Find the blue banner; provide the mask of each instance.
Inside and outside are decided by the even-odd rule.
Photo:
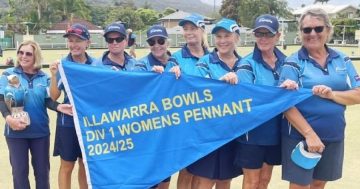
[[[74,109],[74,120],[86,168],[89,186],[96,189],[141,189],[148,188],[161,181],[177,171],[185,167],[221,146],[277,115],[312,95],[309,90],[291,91],[275,87],[258,86],[245,84],[231,85],[221,81],[183,75],[178,79],[171,73],[158,74],[149,72],[121,72],[68,62],[63,62],[60,67],[60,73],[69,97]]]

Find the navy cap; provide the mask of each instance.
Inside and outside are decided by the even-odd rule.
[[[155,37],[159,37],[168,38],[168,34],[167,33],[166,28],[160,25],[154,25],[150,27],[147,31],[147,39],[149,39]]]
[[[200,27],[205,28],[205,24],[203,16],[202,16],[198,14],[194,13],[190,15],[181,20],[180,19],[179,26],[183,26],[187,23],[190,23],[196,26],[196,27]]]
[[[254,31],[260,28],[264,28],[268,29],[271,33],[276,34],[278,30],[279,26],[279,23],[277,18],[273,16],[268,14],[263,14],[265,15],[261,15],[256,19],[255,24],[253,31]]]
[[[234,33],[240,34],[240,29],[238,25],[235,21],[231,19],[223,18],[218,22],[216,23],[214,28],[213,28],[211,33],[213,34],[217,33],[220,29],[223,29],[229,32]]]
[[[297,165],[305,169],[311,169],[315,167],[321,158],[322,156],[321,154],[312,152],[308,152],[305,148],[306,142],[304,141],[300,141],[293,150],[291,156],[292,161]]]
[[[121,34],[122,35],[127,36],[126,30],[124,25],[123,24],[118,22],[113,22],[115,23],[112,23],[106,27],[104,31],[104,35],[102,36],[106,37],[107,34],[111,32],[116,32]]]
[[[82,39],[83,40],[89,40],[90,38],[90,34],[88,30],[85,25],[79,24],[73,24],[71,27],[66,30],[66,34],[62,36],[66,38],[70,35],[74,35]]]

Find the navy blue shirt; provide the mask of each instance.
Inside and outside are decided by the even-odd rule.
[[[328,53],[325,67],[323,68],[313,59],[309,55],[306,49],[303,47],[297,52],[287,58],[281,71],[280,78],[280,83],[287,79],[290,79],[299,83],[299,87],[310,89],[316,85],[325,85],[329,87],[334,91],[345,91],[354,88],[360,87],[360,79],[349,57],[342,53],[334,49],[329,48],[325,46]],[[298,109],[320,138],[322,141],[339,141],[344,138],[345,122],[344,114],[346,107],[331,100],[322,98],[315,95],[310,98],[296,105]],[[286,123],[286,126],[283,126],[283,135],[288,135],[294,138],[303,138],[297,130],[292,128],[290,124]]]
[[[171,58],[170,58],[166,64],[161,63],[159,60],[154,57],[152,53],[149,53],[148,55],[140,59],[136,65],[135,66],[135,70],[138,71],[152,71],[153,66],[163,66],[165,71],[166,69],[167,71],[166,65],[170,64],[168,63],[173,63]],[[170,56],[171,56],[171,54],[168,50],[167,54]]]
[[[272,86],[277,86],[279,82],[280,69],[285,60],[286,56],[278,49],[275,46],[274,53],[277,58],[274,68],[270,67],[263,59],[262,54],[259,48],[255,45],[253,52],[248,55],[241,60],[239,68],[237,72],[238,77],[240,82],[250,83],[252,84]],[[276,145],[280,144],[281,126],[281,115],[278,115],[256,128],[250,131],[237,139],[242,143],[260,145]]]
[[[137,62],[137,61],[125,52],[124,53],[125,58],[124,61],[124,65],[121,65],[117,63],[112,61],[108,56],[110,52],[108,51],[106,51],[101,58],[96,60],[93,64],[95,66],[104,66],[115,70],[132,71],[133,71]]]
[[[23,71],[21,67],[13,67],[5,70],[2,74],[0,81],[0,94],[4,95],[5,89],[8,84],[7,75],[15,75],[20,79],[21,87],[25,90],[24,103],[24,111],[28,112],[30,119],[30,125],[25,129],[21,131],[13,131],[7,123],[5,126],[5,131],[4,133],[6,137],[15,138],[37,138],[47,136],[50,134],[49,125],[49,120],[47,112],[46,102],[46,98],[49,98],[48,89],[50,82],[50,80],[47,74],[41,71],[39,71],[34,75],[30,78]]]

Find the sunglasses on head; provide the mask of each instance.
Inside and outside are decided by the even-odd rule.
[[[70,28],[66,30],[66,33],[74,33],[80,35],[82,35],[83,31],[83,30],[76,28]]]
[[[256,31],[258,32],[254,32],[255,37],[259,38],[263,37],[267,38],[271,38],[275,36],[276,34],[271,33],[273,32],[260,32]]]
[[[25,53],[25,57],[26,56],[30,57],[33,56],[33,53],[29,52],[25,52],[20,50],[17,52],[18,55],[23,56]]]
[[[158,38],[157,40],[153,39],[148,39],[147,42],[149,45],[150,46],[154,46],[155,44],[156,43],[160,45],[164,45],[166,40],[165,38]]]
[[[323,31],[325,27],[326,26],[318,26],[314,27],[306,27],[301,29],[303,33],[308,34],[310,34],[312,31],[313,29],[316,33],[320,33],[323,32]]]
[[[111,38],[109,37],[105,38],[106,42],[110,44],[114,43],[115,40],[117,43],[121,43],[125,38],[124,36],[119,36],[121,37]]]

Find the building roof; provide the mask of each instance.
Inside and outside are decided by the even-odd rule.
[[[180,26],[174,26],[176,27],[168,28],[167,29],[167,33],[170,34],[182,34],[183,32],[183,28]],[[212,29],[215,27],[215,24],[209,24],[211,25],[206,25],[205,28],[207,34],[211,34]],[[251,32],[253,31],[249,28],[245,27],[240,27],[240,33],[246,33]]]
[[[66,29],[72,25],[72,24],[77,23],[84,25],[87,27],[90,33],[102,33],[103,31],[103,29],[86,20],[81,19],[77,18],[72,18],[74,19],[68,20],[68,19],[55,24],[49,29],[48,29],[46,33],[65,33]]]
[[[191,13],[186,12],[179,10],[175,12],[159,19],[160,20],[180,20],[186,17],[187,16],[191,15]],[[204,20],[212,21],[216,19],[212,18],[201,15],[202,16],[204,17]]]
[[[315,3],[317,4],[312,4],[298,9],[293,12],[293,15],[300,15],[306,11],[307,10],[311,8],[321,8],[326,12],[329,14],[336,14],[340,12],[345,9],[349,8],[358,9],[358,8],[354,6],[349,4],[347,5],[335,5],[327,4]]]

